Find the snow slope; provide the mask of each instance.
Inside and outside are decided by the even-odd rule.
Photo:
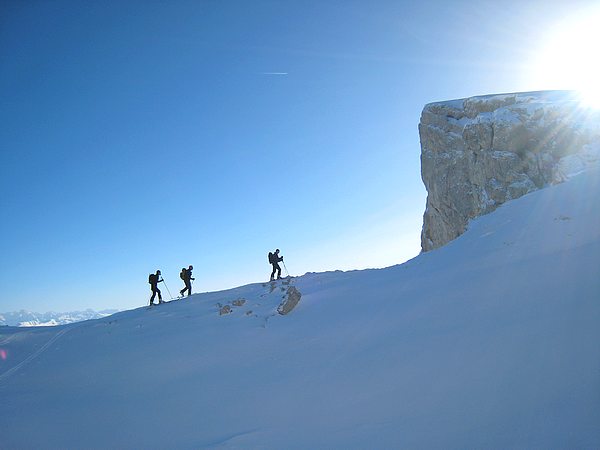
[[[0,328],[0,448],[79,448],[299,448],[600,448],[600,172],[596,170],[576,177],[566,183],[529,194],[473,222],[466,233],[444,247],[422,255],[402,265],[379,270],[307,274],[292,281],[303,295],[296,309],[284,317],[275,313],[285,286],[258,283],[227,291],[203,294],[150,309],[144,307],[102,319],[53,328]],[[219,306],[244,298],[243,306],[232,306],[232,314],[219,316]]]

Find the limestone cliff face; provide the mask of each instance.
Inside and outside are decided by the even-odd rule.
[[[574,93],[563,91],[538,92],[485,96],[425,105],[419,126],[421,146],[422,178],[428,193],[421,238],[422,250],[427,251],[441,246],[463,233],[471,219],[492,211],[503,203],[553,183],[558,183],[600,160],[600,113],[582,107]]]

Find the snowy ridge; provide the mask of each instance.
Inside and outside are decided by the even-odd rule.
[[[294,311],[284,316],[276,313],[285,293],[283,283],[257,283],[226,291],[201,294],[155,307],[143,307],[102,319],[54,328],[4,328],[0,330],[0,428],[3,448],[341,448],[600,448],[600,372],[600,207],[600,171],[594,170],[557,185],[521,197],[472,222],[467,232],[449,244],[397,266],[379,270],[313,273],[292,279],[302,296]],[[230,305],[230,314],[219,314],[224,305]]]

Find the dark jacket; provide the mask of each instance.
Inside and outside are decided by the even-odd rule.
[[[156,287],[158,283],[162,281],[162,278],[161,280],[157,279],[160,277],[156,274],[150,274],[149,277],[149,283],[150,283],[152,287]]]

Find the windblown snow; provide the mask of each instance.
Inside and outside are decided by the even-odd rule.
[[[370,448],[600,448],[600,171],[594,169],[562,184],[526,195],[471,223],[467,232],[450,244],[398,266],[377,270],[307,274],[289,281],[303,296],[287,316],[276,313],[287,285],[259,283],[221,292],[194,295],[185,300],[119,313],[107,318],[51,328],[0,328],[0,447],[4,449],[49,448],[184,448],[338,449]]]

